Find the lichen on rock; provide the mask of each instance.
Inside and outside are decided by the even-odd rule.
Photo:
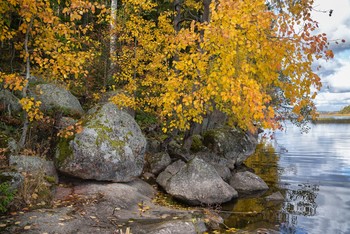
[[[83,118],[83,128],[82,132],[76,134],[73,139],[67,142],[63,141],[58,144],[56,155],[56,159],[59,170],[66,174],[85,179],[89,179],[104,180],[118,182],[125,182],[130,181],[139,176],[143,170],[144,162],[144,155],[146,147],[146,140],[137,124],[131,116],[117,108],[113,103],[106,103],[90,110],[87,115]]]

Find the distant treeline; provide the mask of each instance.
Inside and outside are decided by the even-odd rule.
[[[343,108],[343,109],[339,111],[339,114],[350,114],[350,105]]]

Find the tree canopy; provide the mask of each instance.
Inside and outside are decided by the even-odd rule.
[[[187,132],[193,125],[202,123],[203,119],[216,110],[226,114],[229,124],[253,131],[258,127],[269,128],[278,128],[281,120],[291,118],[300,122],[316,115],[313,101],[321,85],[320,78],[312,68],[313,60],[333,58],[332,50],[328,50],[328,42],[325,33],[317,33],[318,23],[311,18],[313,0],[282,1],[278,0],[177,0],[171,1],[135,0],[108,1],[68,0],[0,0],[0,81],[4,88],[26,92],[26,87],[31,75],[40,75],[78,90],[84,90],[81,95],[98,98],[101,90],[119,89],[118,94],[110,99],[121,108],[129,107],[156,115],[163,125],[163,132],[176,129]],[[31,121],[43,117],[37,109],[41,104],[23,94],[21,102]],[[113,80],[106,79],[106,73],[113,75]]]
[[[315,59],[326,58],[333,58],[333,53],[327,49],[328,42],[325,34],[316,34],[317,22],[311,19],[312,1],[270,1],[268,5],[264,0],[239,1],[235,0],[201,1],[189,1],[174,1],[174,8],[160,12],[156,10],[160,7],[155,2],[147,1],[142,5],[133,1],[123,1],[129,17],[123,19],[126,26],[121,28],[120,40],[122,45],[117,56],[120,62],[120,72],[115,75],[116,81],[124,85],[124,91],[113,99],[116,104],[155,112],[165,123],[164,130],[173,129],[188,130],[192,123],[201,123],[205,117],[215,110],[219,110],[227,115],[229,124],[252,130],[257,127],[276,128],[280,120],[291,117],[300,121],[315,114],[314,98],[321,85],[320,79],[311,66]],[[158,18],[151,17],[153,10],[159,13]]]

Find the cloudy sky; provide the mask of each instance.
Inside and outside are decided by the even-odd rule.
[[[315,64],[315,68],[318,64],[322,66],[321,70],[317,72],[321,78],[323,83],[323,87],[316,99],[316,105],[319,111],[334,111],[342,109],[345,106],[350,105],[350,0],[315,0],[314,6],[313,17],[319,24],[320,31],[326,33],[328,38],[331,42],[330,46],[335,55],[334,59],[330,61],[317,61]],[[339,40],[343,39],[347,42],[337,44],[333,40]],[[331,18],[328,13],[331,8],[333,11]],[[327,14],[323,12],[327,10]]]

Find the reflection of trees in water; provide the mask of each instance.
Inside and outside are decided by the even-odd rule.
[[[262,227],[271,229],[275,229],[279,222],[278,211],[281,209],[282,203],[268,202],[263,197],[258,197],[252,198],[239,199],[235,204],[232,204],[230,212],[233,212],[225,217],[225,224],[230,227],[233,227],[246,230],[255,230]]]
[[[298,216],[312,216],[316,215],[316,210],[317,206],[316,199],[319,189],[319,185],[304,183],[306,184],[300,184],[296,187],[290,187],[286,188],[285,193],[285,201],[281,209],[279,216],[279,220],[283,224],[281,228],[286,228],[291,231],[293,231],[297,225]],[[290,233],[295,233],[293,232],[287,232]]]
[[[281,208],[282,203],[267,202],[263,197],[270,195],[270,194],[280,190],[278,186],[279,177],[278,164],[279,157],[272,146],[264,146],[263,144],[259,144],[254,154],[245,161],[245,165],[254,170],[254,173],[261,177],[270,187],[269,191],[261,197],[254,197],[239,199],[229,204],[224,205],[223,209],[232,213],[224,218],[226,226],[249,230],[254,230],[262,227],[274,229],[279,222],[278,216],[278,212]]]
[[[241,228],[247,230],[254,230],[261,227],[274,229],[277,225],[281,224],[280,229],[281,233],[306,233],[297,226],[299,216],[315,216],[317,207],[316,200],[320,186],[306,183],[295,186],[289,185],[283,188],[281,192],[284,194],[285,202],[281,203],[268,202],[263,197],[239,199],[233,203],[225,205],[224,210],[232,212],[225,217],[225,223],[230,227]],[[256,152],[244,163],[249,167],[254,169],[255,173],[263,179],[269,185],[270,189],[264,196],[281,190],[279,183],[279,174],[282,169],[278,167],[279,156],[275,151],[273,147],[258,145]]]
[[[274,148],[270,145],[258,144],[257,149],[256,147],[256,152],[245,161],[245,164],[249,167],[254,169],[255,174],[256,174],[262,178],[270,187],[276,187],[279,179],[279,171],[278,167],[279,155],[277,154],[276,153]]]

